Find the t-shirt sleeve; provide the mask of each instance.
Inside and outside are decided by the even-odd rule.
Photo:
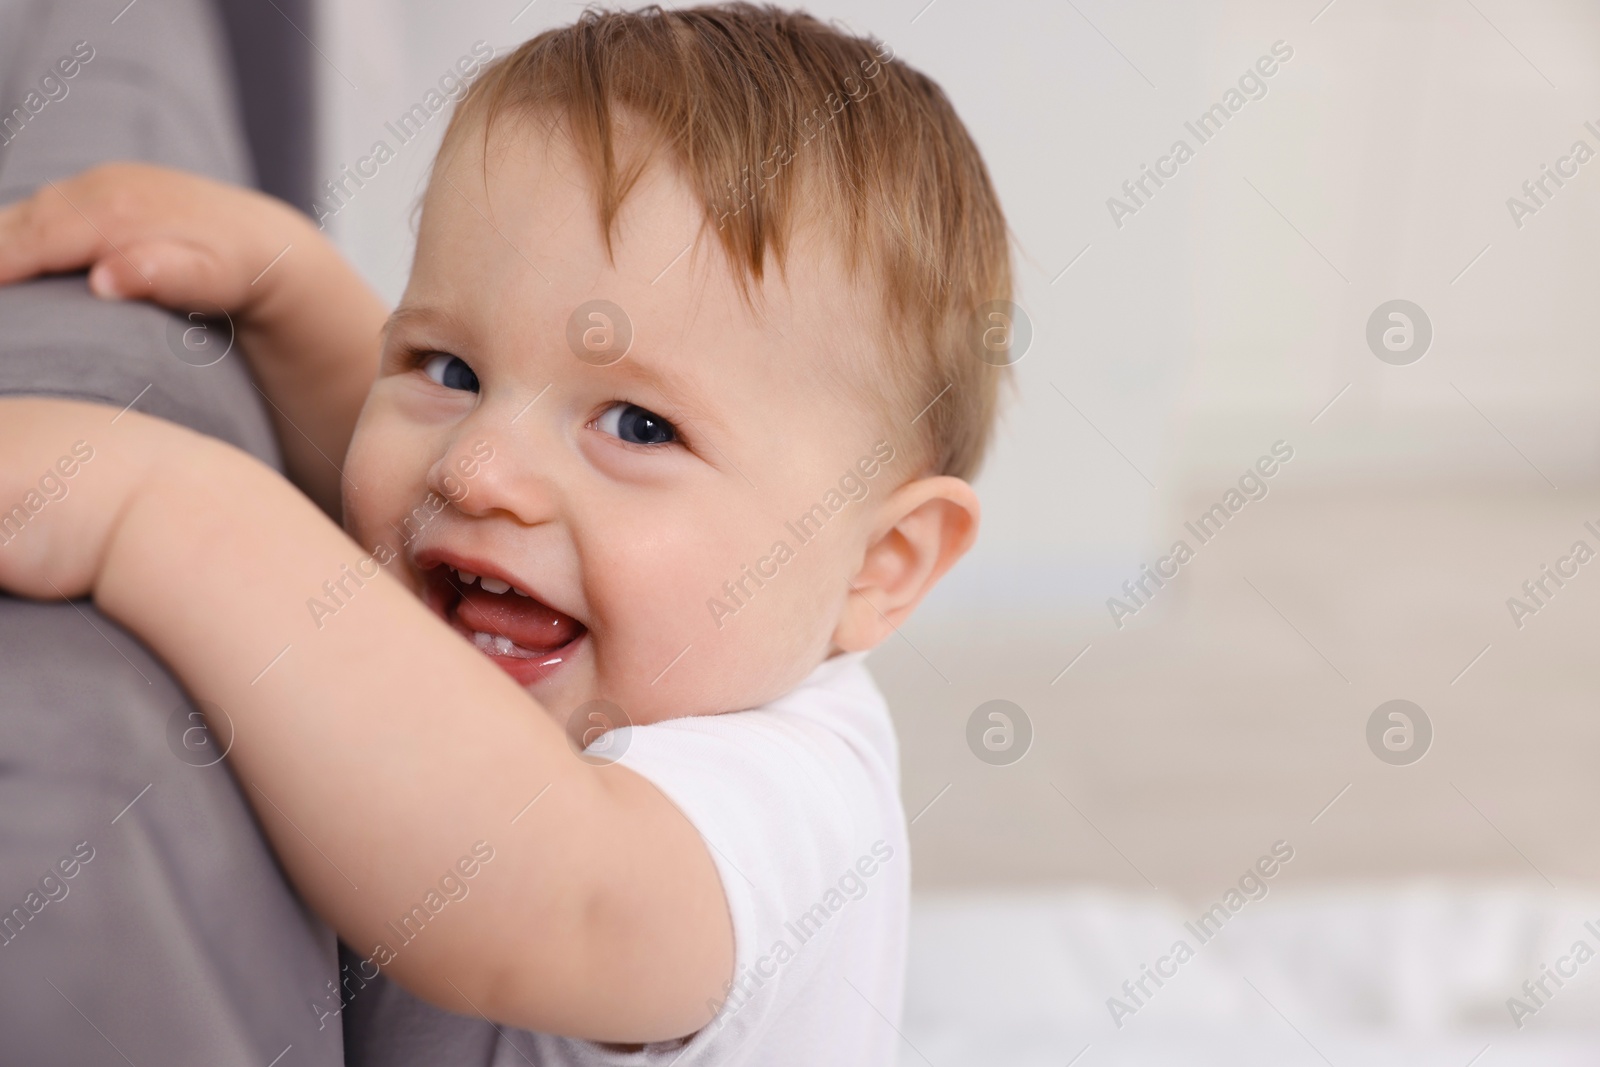
[[[750,1050],[806,1043],[800,1034],[827,1021],[812,1014],[838,1014],[826,1004],[834,996],[855,997],[844,982],[851,978],[869,996],[901,967],[899,932],[876,919],[890,901],[890,913],[902,912],[909,877],[891,732],[888,747],[843,725],[849,718],[782,710],[778,707],[630,728],[612,751],[622,750],[617,762],[650,780],[698,829],[720,874],[736,938],[735,981],[717,1018],[690,1039],[623,1053],[575,1041],[556,1058],[572,1063],[690,1067],[744,1063]],[[839,699],[836,693],[812,690],[808,701]],[[852,961],[863,961],[865,974],[852,976]],[[884,999],[898,998],[898,978]]]

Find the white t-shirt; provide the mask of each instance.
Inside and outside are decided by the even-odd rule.
[[[727,896],[736,943],[735,985],[717,1019],[689,1039],[622,1053],[592,1043],[526,1032],[501,1032],[492,1067],[730,1067],[747,1064],[763,1067],[884,1067],[895,1062],[903,991],[909,890],[909,851],[899,794],[897,745],[885,702],[862,662],[865,654],[846,654],[825,661],[795,690],[759,709],[713,716],[684,718],[629,729],[619,762],[650,780],[681,809],[707,842]]]

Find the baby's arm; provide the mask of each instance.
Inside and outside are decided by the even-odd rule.
[[[222,708],[236,733],[229,759],[287,871],[312,907],[364,956],[381,940],[397,951],[385,969],[415,993],[451,1009],[530,1029],[615,1042],[643,1042],[680,1036],[705,1025],[733,969],[732,932],[716,870],[695,829],[647,781],[618,765],[595,767],[575,757],[562,731],[530,696],[449,629],[385,571],[370,579],[319,630],[305,606],[323,584],[368,555],[274,472],[225,444],[135,412],[59,400],[0,399],[0,511],[19,501],[27,521],[0,549],[0,587],[39,599],[92,593],[97,606],[141,636],[179,675],[197,702]],[[415,940],[402,946],[391,928],[481,839],[495,850],[463,898],[442,909]],[[56,472],[68,491],[50,500],[36,490],[45,472]]]
[[[101,297],[147,299],[182,312],[223,310],[229,317],[259,386],[269,402],[290,477],[330,515],[340,514],[340,471],[356,419],[376,372],[380,331],[388,310],[309,220],[285,204],[261,194],[178,171],[141,164],[109,164],[42,187],[33,197],[0,211],[0,285],[41,273],[90,269],[90,288]]]

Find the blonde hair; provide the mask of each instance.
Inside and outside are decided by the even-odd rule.
[[[980,357],[981,308],[1011,298],[1012,277],[1005,220],[980,154],[940,87],[875,41],[840,31],[804,13],[740,2],[670,10],[586,11],[574,25],[541,33],[487,68],[460,103],[445,138],[478,123],[487,132],[503,109],[548,112],[563,124],[594,182],[600,226],[609,246],[621,205],[653,156],[670,157],[701,202],[729,259],[747,282],[761,282],[769,253],[781,270],[801,210],[832,227],[853,270],[864,263],[883,292],[885,361],[867,369],[903,425],[910,426],[925,471],[969,478],[978,471],[995,418],[999,384],[1007,369]],[[645,152],[619,153],[617,129],[633,118],[648,141]]]

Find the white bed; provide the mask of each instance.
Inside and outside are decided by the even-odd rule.
[[[1600,1062],[1600,958],[1588,961],[1565,983],[1518,1030],[1505,1004],[1524,981],[1565,955],[1578,938],[1600,950],[1600,940],[1584,923],[1600,924],[1600,898],[1540,893],[1518,886],[1419,882],[1391,887],[1346,887],[1312,894],[1278,890],[1246,906],[1203,946],[1183,925],[1202,910],[1158,898],[1097,891],[1022,893],[973,892],[920,895],[914,909],[901,1067],[1119,1067],[1146,1064],[1245,1067],[1307,1064],[1466,1067],[1587,1067]],[[1167,952],[1178,937],[1197,947],[1195,955],[1149,997],[1120,1028],[1113,1023],[1107,997],[1124,997],[1122,983]]]

